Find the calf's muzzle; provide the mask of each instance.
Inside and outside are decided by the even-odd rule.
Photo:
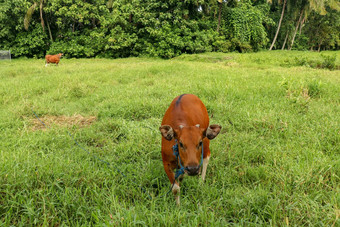
[[[199,172],[199,170],[200,166],[187,166],[185,169],[189,176],[193,176],[198,174]]]

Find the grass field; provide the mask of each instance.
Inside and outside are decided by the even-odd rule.
[[[314,62],[323,61],[320,53],[275,51],[244,54],[213,54],[185,55],[169,60],[145,58],[110,59],[62,59],[59,67],[51,66],[45,68],[43,59],[22,59],[0,62],[0,226],[60,225],[157,226],[222,226],[229,225],[252,226],[260,225],[285,226],[340,226],[340,71],[314,68],[301,63],[301,59]],[[172,195],[163,196],[169,190],[170,184],[163,169],[160,151],[161,136],[158,130],[164,113],[173,98],[184,93],[192,93],[200,97],[208,109],[211,124],[220,124],[223,128],[221,134],[211,142],[212,157],[208,166],[206,182],[202,183],[199,177],[185,177],[181,189],[181,206],[177,207]],[[111,163],[111,167],[88,154],[74,143],[68,132],[93,155]],[[340,52],[326,52],[325,55],[337,55],[335,65],[340,66]],[[50,128],[46,128],[34,117],[33,109]],[[139,185],[145,188],[152,200],[140,190]],[[114,167],[119,168],[128,178],[122,176]]]

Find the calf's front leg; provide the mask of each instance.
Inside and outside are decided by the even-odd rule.
[[[175,180],[175,175],[173,171],[173,169],[171,163],[168,163],[166,162],[162,164],[164,164],[164,168],[167,175],[172,186],[172,192],[175,198],[176,204],[179,205],[180,205],[180,186],[178,181],[176,181]],[[173,182],[175,181],[175,183]]]
[[[203,164],[202,175],[202,179],[204,183],[205,180],[206,172],[210,157],[211,156],[207,156],[207,157],[203,159]]]

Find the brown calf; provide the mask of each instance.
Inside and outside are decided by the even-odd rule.
[[[54,63],[58,66],[59,61],[60,63],[60,59],[63,54],[61,53],[60,53],[56,55],[46,55],[45,58],[45,62],[46,62],[45,66],[46,66],[50,63]]]
[[[180,166],[183,166],[185,173],[191,176],[199,174],[200,168],[201,157],[203,145],[203,160],[202,179],[205,180],[206,171],[210,156],[209,140],[214,139],[219,133],[221,129],[220,125],[209,125],[209,118],[206,107],[197,96],[190,94],[184,94],[175,98],[170,105],[165,114],[162,121],[162,125],[159,129],[162,135],[162,158],[165,171],[170,181],[173,186],[172,191],[175,196],[176,202],[179,206],[180,202],[179,194],[180,190],[179,182],[175,178],[174,170]],[[173,152],[173,146],[177,143],[178,145],[179,158],[176,158]]]

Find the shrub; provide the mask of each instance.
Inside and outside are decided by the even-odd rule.
[[[223,52],[225,53],[231,51],[232,44],[228,39],[227,41],[225,36],[218,36],[217,38],[216,36],[215,42],[213,44],[214,50],[219,52]]]
[[[338,66],[336,64],[336,55],[325,55],[321,54],[322,60],[319,60],[309,59],[306,57],[295,57],[293,62],[289,63],[292,65],[301,66],[305,66],[313,68],[323,68],[331,70],[335,70]]]
[[[20,57],[24,56],[29,57],[33,57],[38,58],[43,57],[43,52],[40,50],[46,49],[47,37],[46,33],[43,33],[43,31],[40,24],[35,24],[35,26],[32,30],[19,32],[17,35],[11,48],[12,50],[12,54],[16,57]]]
[[[295,63],[294,64],[298,66],[308,66],[308,67],[310,66],[309,62],[311,62],[305,57],[295,57],[294,60]]]
[[[327,68],[331,70],[337,69],[336,68],[336,63],[335,65],[336,60],[336,56],[335,54],[333,55],[323,55],[322,53],[321,57],[323,58],[323,61],[321,65],[321,68]]]
[[[308,81],[307,87],[308,91],[308,95],[313,98],[315,97],[319,97],[320,96],[322,84],[321,81],[317,80],[313,79],[315,80],[313,80],[309,82]]]

